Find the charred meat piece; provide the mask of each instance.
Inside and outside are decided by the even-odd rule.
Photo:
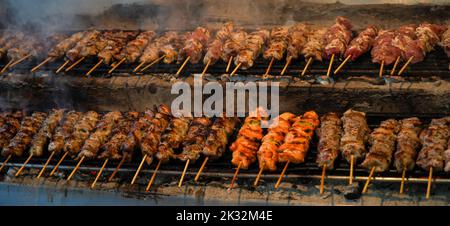
[[[201,59],[203,54],[206,50],[206,48],[210,38],[210,33],[208,29],[201,27],[197,27],[187,38],[185,42],[184,41],[184,46],[180,49],[178,57],[178,62],[182,62],[188,57],[190,57],[190,64],[194,64],[198,63]]]
[[[159,58],[161,54],[165,56],[166,59],[174,58],[176,59],[178,55],[176,48],[175,49],[174,44],[179,37],[179,35],[175,32],[171,32],[171,31],[165,33],[161,36],[155,39],[146,46],[142,53],[142,54],[139,59],[139,62],[151,63]],[[169,61],[172,62],[174,61]]]
[[[47,115],[46,113],[37,112],[29,116],[24,117],[19,130],[15,136],[11,139],[8,145],[2,151],[2,156],[6,157],[10,155],[21,157],[24,153],[31,143],[33,136],[37,133],[44,121]]]
[[[368,141],[369,137],[370,130],[367,124],[365,113],[357,111],[351,109],[346,111],[341,119],[343,123],[343,135],[340,142],[340,150],[344,158],[349,162],[351,161],[351,157],[353,154],[355,163],[359,160],[364,158],[367,152],[366,145]]]
[[[147,31],[140,33],[135,39],[127,43],[127,45],[122,50],[119,58],[126,58],[128,63],[134,63],[141,55],[146,46],[152,41],[156,34],[154,31]]]
[[[296,59],[299,57],[302,50],[307,42],[310,29],[306,24],[302,23],[298,23],[289,28],[289,30],[287,38],[288,42],[287,51],[287,57],[293,57],[291,58]]]
[[[78,32],[74,34],[72,34],[69,38],[65,39],[60,42],[52,49],[50,51],[48,54],[49,57],[58,58],[64,56],[64,54],[65,54],[81,40],[86,33],[86,31],[84,32]]]
[[[223,50],[221,54],[221,57],[224,62],[228,62],[231,57],[235,57],[240,51],[246,47],[246,46],[248,35],[244,30],[240,29],[231,33],[229,38],[224,42],[223,46]]]
[[[99,31],[95,30],[90,30],[92,31],[87,31],[83,37],[78,41],[74,47],[67,51],[66,55],[67,59],[73,62],[77,60],[82,57],[81,54],[80,54],[83,49],[86,48],[87,44],[96,40],[101,34]]]
[[[419,134],[421,130],[421,122],[418,118],[414,117],[413,118],[409,118],[401,120],[401,124],[399,133],[397,135],[397,150],[394,156],[395,156],[394,160],[394,164],[398,172],[402,172],[404,169],[410,172],[414,168],[417,155],[417,151],[420,146]]]
[[[74,130],[74,127],[80,118],[81,119],[82,114],[81,112],[69,111],[65,116],[64,120],[59,125],[56,129],[55,134],[54,134],[50,143],[48,146],[48,151],[51,152],[55,152],[55,154],[58,154],[63,149],[65,142],[70,136]]]
[[[189,125],[191,124],[192,118],[190,117],[174,117],[170,122],[169,126],[167,128],[161,138],[161,141],[157,151],[156,156],[160,161],[164,162],[168,162],[171,158],[175,158],[174,151],[173,149],[179,148],[186,137],[189,129]]]
[[[82,115],[84,116],[74,125],[74,129],[72,133],[68,139],[66,139],[64,146],[64,151],[69,153],[72,157],[76,157],[80,151],[85,141],[89,137],[90,133],[94,130],[97,123],[99,119],[99,114],[93,111],[90,111]]]
[[[204,147],[202,151],[202,154],[212,159],[217,159],[221,157],[224,153],[227,147],[229,137],[233,132],[235,127],[238,120],[237,118],[223,117],[218,117],[212,125]]]
[[[440,38],[447,28],[446,26],[435,24],[425,23],[421,23],[416,29],[416,33],[420,48],[421,48],[424,54],[431,52],[439,42]]]
[[[113,32],[106,33],[105,32],[104,37],[107,41],[106,40],[106,45],[97,55],[99,59],[103,59],[103,62],[108,65],[110,64],[112,60],[120,60],[122,59],[120,54],[122,50],[126,45],[129,41],[133,40],[138,34],[138,32],[136,31],[115,31]]]
[[[112,137],[104,144],[100,148],[101,152],[98,156],[99,159],[106,159],[119,160],[122,158],[122,154],[120,151],[121,147],[126,140],[127,136],[130,132],[134,123],[139,117],[139,112],[128,112],[124,117],[120,119],[116,127],[112,131]]]
[[[417,37],[415,31],[417,26],[413,24],[411,25],[405,25],[396,30],[396,35],[393,41],[393,45],[398,48],[401,52],[401,56],[404,61],[407,61],[410,57],[414,57],[411,62],[413,64],[424,60],[425,54],[420,47],[420,43],[417,39],[416,41]]]
[[[186,136],[183,142],[183,149],[182,153],[178,154],[177,158],[182,161],[187,161],[188,159],[192,162],[196,161],[199,158],[206,143],[206,140],[209,132],[209,128],[211,124],[211,120],[206,117],[197,117],[199,118],[194,118],[190,126]]]
[[[327,30],[326,28],[320,28],[311,32],[306,43],[301,51],[301,53],[305,58],[306,59],[312,58],[314,60],[318,61],[322,61],[324,47],[325,43],[324,42],[324,36]]]
[[[319,141],[318,148],[317,163],[319,167],[323,167],[325,164],[327,169],[333,169],[335,161],[339,155],[340,151],[340,140],[343,132],[342,129],[342,122],[337,113],[332,112],[324,115],[320,118],[321,123],[318,131]]]
[[[264,59],[271,59],[273,58],[277,60],[282,60],[283,57],[286,50],[288,46],[288,31],[289,31],[288,27],[274,27],[271,31],[270,36],[270,40],[268,46],[268,48],[264,51],[263,56]]]
[[[296,117],[284,139],[284,143],[278,148],[278,152],[279,162],[304,163],[306,155],[309,149],[310,142],[313,138],[314,132],[319,125],[320,121],[318,115],[313,111],[309,111],[300,116]]]
[[[398,121],[393,119],[389,119],[382,122],[378,128],[374,129],[370,136],[369,142],[371,145],[370,149],[365,159],[361,165],[369,170],[373,168],[375,172],[383,172],[389,169],[390,163],[391,163],[394,151],[395,151],[397,134],[400,128],[400,125]]]
[[[375,41],[376,36],[377,38],[378,31],[377,27],[373,26],[368,26],[368,27],[357,35],[350,43],[345,52],[344,57],[352,56],[349,58],[353,61],[354,61],[361,56],[366,53],[369,52],[373,45]]]
[[[78,155],[78,159],[84,156],[88,159],[92,159],[96,158],[101,146],[110,138],[112,131],[116,125],[119,120],[121,119],[122,115],[119,111],[112,111],[114,112],[109,112],[103,116],[97,124],[95,129],[86,140]]]
[[[11,139],[16,135],[19,130],[21,125],[21,121],[23,117],[14,117],[14,115],[5,115],[3,125],[1,126],[0,133],[0,149],[3,149],[7,147]]]
[[[23,33],[19,31],[15,32],[11,32],[4,40],[4,42],[0,47],[0,59],[4,57],[8,52],[9,49],[19,46],[21,42],[25,40],[27,36]]]
[[[212,64],[216,63],[221,57],[221,55],[223,51],[223,46],[225,42],[231,35],[234,28],[234,25],[230,22],[228,22],[223,25],[216,33],[216,35],[213,41],[208,44],[207,52],[206,53],[203,60],[203,63],[206,64],[209,62]]]
[[[268,130],[268,132],[262,139],[262,143],[257,153],[259,165],[260,169],[271,171],[275,171],[277,167],[275,166],[278,162],[278,149],[283,143],[286,135],[289,131],[292,122],[295,117],[295,115],[291,113],[284,113],[275,118],[272,124]]]
[[[350,42],[352,38],[352,26],[350,22],[347,18],[341,17],[340,16],[336,18],[335,24],[330,27],[327,31],[324,36],[324,41],[325,45],[324,50],[324,55],[326,59],[330,59],[333,54],[336,56],[343,56],[346,50],[347,46]]]
[[[44,149],[53,135],[55,129],[58,125],[62,119],[64,115],[64,110],[58,109],[60,110],[54,109],[49,115],[44,122],[38,133],[34,135],[32,142],[32,145],[29,151],[34,156],[42,156],[44,153]]]
[[[449,126],[450,118],[446,116],[445,118],[433,119],[428,127],[421,132],[419,137],[421,141],[422,147],[418,155],[416,162],[418,166],[425,170],[429,170],[431,167],[436,171],[442,171],[444,168],[444,153],[447,148],[448,141],[450,137],[450,130]]]
[[[239,52],[234,61],[235,65],[241,64],[241,68],[243,69],[247,69],[253,66],[254,62],[262,52],[264,46],[268,40],[270,36],[270,32],[267,30],[264,29],[250,33],[247,37],[245,41],[245,47],[239,51]]]
[[[145,134],[145,133],[152,124],[152,121],[155,115],[155,113],[154,112],[150,110],[146,110],[142,116],[134,123],[130,131],[125,140],[122,144],[121,149],[123,157],[125,157],[127,161],[131,161],[132,155],[134,151],[139,145],[142,141]]]
[[[395,62],[398,56],[399,57],[400,57],[402,52],[399,48],[395,46],[394,41],[396,35],[395,31],[389,30],[383,30],[378,33],[378,35],[375,39],[372,50],[371,49],[372,61],[374,63],[380,63],[380,65],[383,61],[385,65],[389,65]]]

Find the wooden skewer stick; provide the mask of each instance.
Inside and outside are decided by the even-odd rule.
[[[324,181],[326,173],[326,169],[327,165],[325,163],[323,166],[321,178],[320,190],[320,194],[323,194],[324,192]]]
[[[181,187],[182,184],[187,170],[190,160],[189,158],[186,162],[185,166],[183,171],[179,182],[178,187]]]
[[[67,60],[56,70],[55,74],[56,73],[58,73],[63,70],[66,65],[71,61]]]
[[[372,167],[369,175],[366,182],[362,192],[363,194],[366,193],[369,185],[373,176],[375,169],[375,167]]]
[[[68,152],[65,152],[61,158],[55,166],[49,175],[51,176],[55,173],[59,166],[63,161],[68,154]]]
[[[268,75],[269,75],[269,73],[272,67],[274,61],[274,57],[272,57],[270,62],[268,66],[264,75],[264,77]]]
[[[430,195],[431,188],[432,178],[433,171],[433,167],[430,167],[429,172],[428,182],[427,187],[426,195],[426,199],[429,199]]]
[[[313,57],[309,58],[301,74],[301,76],[304,76],[308,68],[312,62],[313,59],[311,58]]]
[[[334,56],[336,55],[332,54],[329,65],[327,72],[327,79],[330,75],[334,59]]]
[[[235,181],[236,181],[239,171],[242,165],[242,163],[241,161],[238,165],[238,167],[237,167],[234,175],[230,185],[229,189],[233,189]]]
[[[1,73],[5,72],[10,66],[13,62],[13,60],[10,60],[4,67],[0,72]]]
[[[379,73],[379,77],[382,78],[383,76],[384,61],[382,61],[380,67]]]
[[[284,75],[286,71],[292,60],[292,56],[289,56],[287,59],[286,63],[283,69],[280,74],[282,76]]]
[[[20,175],[20,174],[31,159],[33,156],[33,154],[30,154],[29,156],[23,164],[16,173],[15,176],[16,177]]]
[[[348,61],[352,56],[350,55],[348,56],[347,56],[341,64],[335,69],[334,74],[337,74]]]
[[[29,54],[25,56],[13,63],[8,67],[11,68],[27,59],[32,55],[30,54]]]
[[[164,55],[159,58],[155,60],[145,67],[140,70],[140,72],[144,72],[146,70],[160,61],[165,58],[165,55]]]
[[[254,186],[256,187],[257,186],[263,171],[263,168],[260,168],[260,169],[254,182]]]
[[[399,55],[396,59],[396,60],[390,73],[391,76],[393,76],[395,72],[396,68],[397,67],[400,60],[400,56]]]
[[[229,59],[228,63],[227,64],[226,71],[224,72],[228,73],[231,67],[232,59],[233,61],[233,57],[232,55]]]
[[[209,60],[205,66],[204,70],[202,72],[201,77],[203,77],[207,70],[211,62],[211,60]]]
[[[234,75],[242,64],[243,63],[239,63],[232,72],[231,71],[230,77],[234,76]]]
[[[79,59],[71,65],[64,71],[68,72],[69,71],[85,59],[85,57],[83,57]]]
[[[122,165],[125,161],[126,157],[127,154],[125,154],[122,158],[121,160],[113,172],[108,179],[108,181],[112,181],[112,180]]]
[[[404,190],[404,186],[406,171],[406,167],[404,167],[402,173],[402,177],[400,187],[400,194],[403,194]]]
[[[161,160],[159,160],[157,165],[149,182],[146,188],[146,191],[149,191],[153,183],[155,178],[156,178],[157,171],[159,170],[161,164]]]
[[[194,180],[195,181],[197,182],[205,166],[208,161],[209,157],[206,157],[203,162]]]
[[[188,56],[180,67],[176,73],[176,76],[180,76],[178,75],[180,74],[182,70],[190,59],[190,56]]]
[[[96,183],[97,182],[105,167],[108,162],[108,160],[110,159],[106,158],[101,168],[97,174],[95,179],[91,185],[91,189],[93,189],[95,187]]]
[[[132,71],[135,72],[137,71],[147,62],[143,61]]]
[[[135,174],[131,182],[131,185],[134,184],[141,169],[147,157],[147,154],[145,154],[144,157],[143,157],[141,162],[136,172],[135,173]]]
[[[3,168],[4,168],[6,164],[10,159],[12,156],[13,155],[9,155],[2,164],[0,168],[0,172],[1,172]]]
[[[283,169],[280,175],[276,184],[275,185],[276,190],[279,186],[281,182],[283,177],[284,177],[285,173],[290,162],[288,161],[287,161],[284,168]]]
[[[353,183],[353,177],[354,161],[354,155],[351,155],[350,164],[350,168],[349,181],[349,185],[352,185]]]
[[[47,58],[39,64],[33,68],[32,67],[31,72],[34,72],[47,63],[51,60],[53,59],[53,57],[49,57]]]
[[[112,67],[108,72],[108,74],[110,74],[119,66],[126,60],[126,58],[122,58],[119,62]]]
[[[102,64],[104,60],[102,59],[98,61],[98,63],[93,66],[86,74],[86,76],[88,76],[97,68]]]
[[[414,56],[411,56],[408,60],[400,70],[398,74],[400,76],[411,62],[413,60]]]
[[[67,181],[70,181],[71,179],[75,174],[83,161],[84,161],[85,157],[86,156],[82,156],[81,158],[74,169],[73,170],[67,179]]]
[[[44,172],[47,166],[53,157],[55,152],[51,152],[50,156],[49,157],[41,170],[38,175],[37,178],[40,178]]]

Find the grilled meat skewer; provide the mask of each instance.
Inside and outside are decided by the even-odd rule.
[[[357,35],[349,44],[344,54],[345,58],[350,57],[351,60],[354,61],[361,56],[369,51],[372,47],[374,43],[376,37],[378,33],[378,31],[377,27],[373,26],[368,26],[368,27]]]
[[[66,114],[64,119],[56,129],[56,130],[48,146],[48,151],[51,152],[55,152],[55,154],[57,154],[63,150],[65,141],[68,139],[74,130],[75,125],[82,116],[82,112],[80,112],[71,111]]]
[[[3,149],[7,147],[10,141],[17,133],[20,129],[21,123],[23,116],[22,112],[18,112],[13,115],[9,115],[5,116],[3,124],[0,130],[0,149]]]
[[[400,130],[397,136],[397,150],[394,156],[394,165],[398,172],[403,172],[403,170],[411,171],[414,168],[417,155],[417,151],[420,146],[419,134],[421,130],[420,126],[422,123],[418,118],[412,117],[414,118],[409,118],[401,120]]]
[[[99,119],[99,114],[93,111],[89,111],[84,114],[79,121],[77,121],[75,125],[72,133],[66,140],[64,147],[64,151],[69,153],[72,157],[76,157],[80,151],[86,139],[88,139],[90,134],[94,129]]]
[[[183,149],[182,153],[178,154],[177,158],[182,161],[188,161],[193,162],[200,158],[200,154],[201,154],[204,147],[205,146],[209,131],[209,128],[211,124],[211,120],[206,117],[199,117],[193,119],[183,142]]]
[[[186,138],[192,119],[191,117],[175,117],[170,121],[169,125],[162,136],[156,155],[155,155],[157,159],[164,163],[169,161],[171,158],[175,158],[174,150],[180,147],[182,143]]]
[[[155,116],[154,112],[150,110],[146,110],[142,116],[134,123],[131,129],[124,142],[122,143],[121,148],[123,158],[124,158],[128,161],[130,161],[132,157],[134,151],[139,145],[142,141],[145,134],[145,133],[152,124],[152,121]]]
[[[49,115],[44,122],[42,127],[41,127],[39,131],[33,138],[31,147],[29,151],[33,156],[42,156],[44,153],[44,149],[48,143],[49,140],[51,139],[55,129],[63,118],[64,114],[64,110],[58,110],[54,109]]]
[[[368,140],[370,131],[365,117],[365,113],[357,111],[351,109],[346,111],[341,119],[343,123],[343,135],[340,142],[340,150],[343,157],[348,161],[346,162],[351,162],[351,157],[354,156],[355,163],[357,162],[365,157],[367,151],[366,148],[366,144]]]
[[[343,56],[346,50],[347,46],[350,42],[352,38],[352,30],[351,32],[352,27],[351,22],[347,19],[340,16],[336,18],[335,24],[330,27],[327,31],[324,36],[324,45],[325,43],[324,52],[324,56],[326,59],[330,59],[332,55],[339,56]]]
[[[330,170],[334,168],[334,163],[339,155],[340,151],[340,142],[343,131],[342,130],[342,122],[337,113],[332,112],[324,115],[320,118],[321,123],[318,132],[319,139],[317,160],[316,161],[319,167],[326,165],[326,168]]]
[[[238,119],[233,117],[232,118],[228,117],[218,117],[212,125],[204,147],[201,153],[211,159],[217,159],[223,156],[227,146],[229,137],[233,132],[238,121]]]

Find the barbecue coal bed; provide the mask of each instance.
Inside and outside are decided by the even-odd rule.
[[[143,168],[136,184],[128,185],[142,157],[137,155],[131,163],[124,163],[113,182],[106,182],[118,162],[110,161],[94,190],[89,188],[103,162],[97,161],[85,161],[71,182],[65,180],[77,163],[66,159],[55,176],[35,178],[47,158],[33,158],[19,177],[14,176],[27,157],[11,159],[7,164],[7,169],[0,173],[0,192],[3,202],[10,204],[29,204],[30,193],[38,204],[106,204],[214,205],[219,204],[244,205],[251,204],[278,205],[448,205],[450,177],[444,173],[436,173],[433,183],[431,199],[424,198],[428,173],[418,170],[409,174],[404,194],[398,194],[401,175],[392,169],[385,173],[377,174],[367,194],[361,196],[360,191],[369,173],[361,168],[355,168],[355,187],[347,187],[349,165],[342,161],[338,162],[335,170],[328,172],[323,196],[319,194],[321,170],[314,162],[317,151],[314,144],[304,164],[290,166],[278,190],[273,188],[281,169],[276,172],[262,174],[259,187],[251,186],[258,171],[256,163],[248,170],[240,172],[235,189],[226,191],[235,170],[230,163],[230,153],[219,160],[208,164],[198,183],[192,182],[202,162],[192,164],[186,174],[185,182],[181,188],[177,186],[184,164],[175,161],[160,167],[152,190],[146,193],[145,188],[155,168],[155,163]],[[281,112],[302,113],[307,110],[314,110],[321,114],[333,111],[341,113],[350,108],[366,112],[370,127],[375,128],[382,119],[417,116],[427,122],[431,119],[449,115],[450,105],[449,61],[441,48],[428,54],[424,62],[410,66],[401,77],[385,76],[378,78],[378,65],[372,64],[368,54],[357,61],[346,65],[340,73],[329,80],[324,79],[329,61],[314,62],[304,77],[299,75],[306,62],[303,58],[292,62],[285,76],[279,77],[285,61],[274,62],[269,78],[262,78],[269,62],[259,58],[251,69],[238,71],[237,75],[231,78],[224,73],[225,63],[216,64],[209,69],[203,80],[224,82],[275,81],[281,82],[280,93]],[[180,65],[157,64],[143,73],[130,73],[136,65],[123,64],[110,75],[106,66],[99,67],[91,76],[85,76],[86,72],[96,64],[97,59],[88,59],[69,72],[54,73],[64,61],[58,60],[46,65],[33,74],[28,71],[39,62],[33,61],[21,63],[0,77],[0,96],[1,110],[49,111],[53,108],[63,108],[83,111],[92,110],[103,112],[115,110],[124,111],[132,110],[143,111],[147,108],[163,103],[169,105],[176,96],[170,94],[171,85],[178,81],[185,81],[193,85],[192,74],[199,74],[203,71],[204,64],[188,65],[178,77],[174,75]],[[291,20],[288,16],[296,14],[293,19],[329,24],[344,11],[362,28],[369,23],[382,24],[386,29],[407,23],[427,20],[431,22],[444,23],[450,18],[448,6],[384,6],[380,5],[352,6],[337,4],[312,4],[287,2],[289,7],[281,7],[280,18],[271,17],[267,10],[273,1],[261,1],[267,16],[261,17],[261,24],[283,24]],[[101,15],[101,21],[115,21],[111,17],[117,9],[123,12],[117,15],[131,14],[127,9],[117,7]],[[214,12],[204,11],[210,21],[224,22],[225,12]],[[256,27],[254,21],[238,15],[236,20],[247,27]],[[121,24],[121,29],[136,29],[136,21],[130,19]],[[177,27],[166,23],[168,29],[184,29],[194,25],[185,23]],[[83,17],[86,24],[93,24],[95,16]],[[47,167],[52,168],[58,161],[54,158]],[[77,23],[79,28],[87,29],[84,23]],[[391,68],[387,66],[385,75],[389,74]],[[307,8],[309,13],[297,13]],[[7,62],[2,60],[0,67],[4,67]],[[413,18],[410,13],[398,12],[417,12]],[[327,12],[326,16],[314,11]],[[195,22],[199,22],[199,17],[193,17]],[[137,10],[131,6],[128,10]]]

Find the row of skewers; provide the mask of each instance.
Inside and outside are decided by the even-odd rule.
[[[21,32],[5,31],[0,38],[0,54],[9,58],[9,63],[1,70],[4,71],[25,60],[33,58],[44,60],[31,70],[34,72],[47,63],[59,59],[64,59],[64,63],[58,68],[57,72],[70,70],[87,58],[98,57],[98,62],[85,75],[89,75],[103,63],[111,67],[108,73],[112,73],[115,69],[125,62],[131,64],[138,64],[132,72],[143,72],[150,67],[162,61],[167,64],[175,63],[182,64],[175,75],[179,75],[188,62],[195,65],[201,61],[206,65],[201,74],[205,74],[210,66],[220,61],[227,62],[226,73],[233,75],[240,69],[246,69],[252,67],[255,61],[260,55],[269,62],[265,75],[269,75],[274,61],[280,61],[284,58],[286,63],[280,75],[285,74],[291,62],[303,56],[307,63],[301,73],[303,76],[313,61],[330,60],[327,76],[332,73],[337,74],[348,61],[355,61],[364,54],[370,52],[372,56],[372,62],[380,64],[380,76],[383,76],[383,68],[388,65],[394,64],[390,74],[394,76],[401,60],[405,62],[402,68],[398,71],[398,75],[402,74],[408,65],[423,61],[427,53],[435,49],[436,45],[441,45],[450,58],[450,33],[446,26],[428,23],[404,25],[394,30],[381,30],[375,26],[369,26],[354,36],[351,22],[343,17],[337,17],[335,23],[329,27],[318,27],[305,23],[298,23],[291,26],[277,26],[270,29],[263,28],[249,33],[241,27],[237,26],[230,22],[224,24],[214,32],[204,27],[197,27],[194,31],[181,33],[170,31],[158,35],[153,31],[133,31],[111,30],[106,31],[90,30],[78,32],[69,36],[57,35],[51,35],[43,42]],[[342,59],[341,64],[333,71],[333,65],[336,57]],[[231,63],[236,67],[231,71]]]
[[[37,177],[42,177],[52,157],[61,156],[49,176],[54,174],[67,156],[79,161],[66,180],[71,180],[84,160],[102,160],[103,164],[91,186],[93,188],[109,161],[120,161],[108,180],[112,180],[123,163],[134,158],[135,150],[140,150],[143,157],[131,182],[134,184],[144,164],[150,165],[156,158],[158,162],[145,190],[150,190],[161,165],[175,159],[186,162],[179,183],[181,187],[189,165],[203,157],[203,162],[195,178],[197,182],[207,162],[221,158],[226,152],[231,136],[238,127],[239,119],[235,117],[218,117],[214,119],[203,117],[174,117],[167,106],[161,105],[154,109],[143,112],[109,112],[102,115],[94,111],[80,112],[55,109],[48,113],[36,112],[28,116],[20,112],[6,112],[0,114],[0,135],[1,155],[6,158],[1,166],[0,171],[11,158],[25,156],[27,149],[29,156],[14,176],[19,176],[32,157],[42,157],[48,152],[49,156]],[[400,120],[390,119],[381,122],[372,132],[367,125],[365,113],[349,109],[340,117],[336,112],[327,113],[320,117],[312,110],[300,115],[285,112],[274,119],[266,131],[261,126],[267,118],[262,109],[259,108],[243,121],[235,140],[228,148],[232,153],[231,163],[237,167],[229,188],[232,189],[240,171],[247,169],[258,161],[259,171],[254,183],[256,187],[264,171],[276,172],[278,163],[285,164],[275,187],[277,188],[283,179],[289,164],[304,163],[315,134],[320,138],[317,147],[318,152],[316,163],[323,170],[320,189],[323,193],[326,170],[332,170],[339,156],[350,164],[349,184],[353,183],[353,169],[359,163],[370,172],[362,193],[366,192],[374,174],[389,170],[392,162],[397,171],[403,175],[399,192],[403,193],[406,174],[417,166],[429,172],[429,181],[427,191],[429,197],[433,171],[450,171],[450,118],[446,117],[432,120],[428,127],[422,129],[422,122],[415,117]]]

